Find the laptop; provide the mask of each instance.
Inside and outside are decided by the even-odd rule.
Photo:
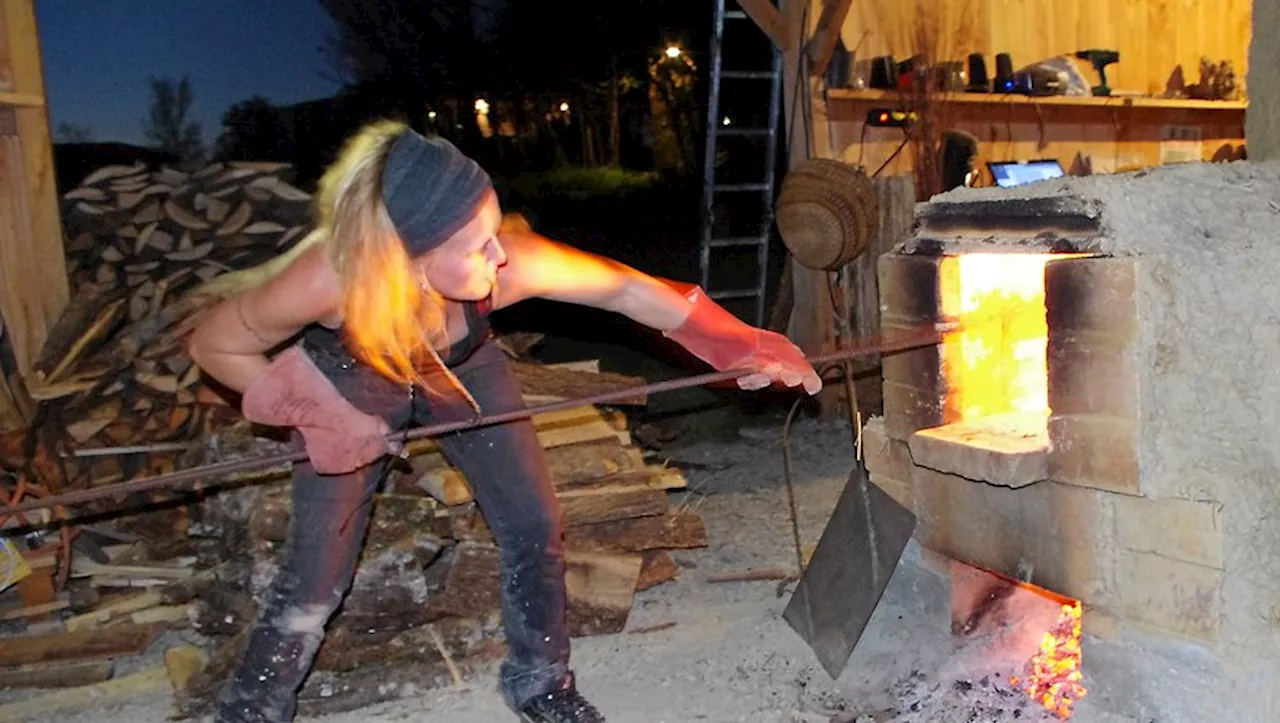
[[[1010,161],[988,162],[987,166],[997,186],[1007,188],[1043,180],[1062,177],[1065,173],[1058,160],[1048,159],[1024,161]]]

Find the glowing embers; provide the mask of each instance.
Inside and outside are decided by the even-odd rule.
[[[1077,702],[1086,696],[1087,690],[1082,684],[1081,605],[1079,601],[957,561],[951,560],[952,601],[952,630],[965,654],[970,675],[993,675],[1006,679],[1013,688],[1060,719],[1070,719]]]
[[[1087,690],[1082,684],[1081,618],[1082,612],[1079,600],[1071,604],[1062,606],[1062,612],[1054,628],[1044,634],[1040,652],[1029,662],[1023,675],[1013,677],[1010,682],[1025,692],[1030,697],[1064,720],[1071,717],[1075,702],[1086,696]]]

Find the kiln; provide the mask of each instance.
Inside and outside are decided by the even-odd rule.
[[[957,189],[918,206],[913,234],[878,260],[883,330],[956,320],[962,327],[941,345],[884,358],[884,412],[863,429],[863,448],[873,481],[918,514],[920,545],[935,553],[1082,601],[1085,631],[1113,641],[1134,634],[1196,647],[1211,662],[1204,692],[1197,698],[1208,720],[1275,720],[1280,706],[1275,650],[1280,648],[1280,403],[1280,167],[1241,162],[1163,167],[1134,174],[1057,179],[1011,189]]]

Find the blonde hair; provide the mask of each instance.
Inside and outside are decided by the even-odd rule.
[[[381,175],[392,144],[409,127],[401,122],[384,120],[369,124],[349,139],[320,179],[314,199],[316,225],[342,290],[344,330],[353,354],[387,378],[406,385],[417,384],[429,392],[434,388],[421,372],[422,368],[446,369],[430,342],[444,328],[443,301],[414,266],[383,202]]]
[[[444,330],[444,299],[418,273],[383,203],[381,175],[391,146],[409,127],[400,121],[384,120],[370,123],[346,141],[335,159],[320,178],[312,202],[315,228],[289,250],[260,265],[215,277],[189,294],[190,317],[178,328],[181,335],[190,332],[203,314],[199,308],[259,285],[280,273],[309,248],[321,243],[339,279],[342,302],[341,315],[350,351],[363,362],[394,382],[419,386],[428,393],[439,393],[422,370],[441,375],[478,409],[475,401],[440,359],[431,342]]]

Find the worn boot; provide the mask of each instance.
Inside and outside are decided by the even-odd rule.
[[[520,711],[520,720],[524,723],[605,723],[605,718],[579,693],[573,684],[552,692],[534,697]]]

